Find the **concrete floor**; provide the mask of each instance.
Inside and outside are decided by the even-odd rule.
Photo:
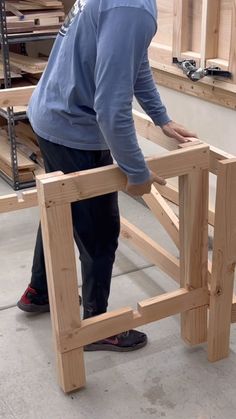
[[[0,215],[0,407],[0,419],[7,419],[137,419],[156,418],[179,419],[231,419],[235,417],[236,401],[235,395],[236,379],[236,328],[232,326],[231,341],[231,350],[229,358],[214,364],[208,363],[205,344],[192,348],[187,347],[180,338],[179,315],[141,328],[149,335],[149,345],[139,351],[126,354],[104,352],[85,353],[87,384],[86,388],[72,395],[64,395],[58,386],[56,380],[49,314],[31,316],[19,311],[15,306],[17,300],[29,282],[33,249],[38,220],[38,210],[34,208],[12,213]],[[109,309],[130,305],[135,308],[137,301],[176,289],[176,284],[121,241],[115,264]],[[120,193],[120,205],[122,214],[154,238],[159,238],[159,242],[176,256],[178,252],[162,228],[144,206]],[[10,188],[0,179],[0,195],[11,193]],[[150,146],[146,154],[153,151],[153,146]]]

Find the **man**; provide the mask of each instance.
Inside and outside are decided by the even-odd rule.
[[[104,166],[113,163],[110,151],[121,169],[127,176],[127,192],[139,196],[150,192],[151,185],[154,181],[164,184],[164,180],[149,171],[137,141],[132,115],[132,100],[134,95],[155,124],[160,126],[164,133],[182,142],[194,135],[171,121],[157,91],[150,70],[147,54],[147,49],[157,29],[156,0],[77,0],[60,31],[53,47],[47,67],[33,95],[29,106],[28,115],[33,128],[38,137],[47,172],[61,170],[65,173]],[[119,233],[119,213],[116,192],[102,196],[72,204],[74,237],[79,249],[81,262],[84,318],[98,315],[105,312],[107,308],[113,266]],[[49,311],[46,276],[41,231],[39,226],[33,262],[31,283],[18,303],[18,307],[24,311],[35,312]],[[140,348],[147,344],[147,336],[143,333],[132,330],[87,346],[86,350],[107,350],[126,351]]]

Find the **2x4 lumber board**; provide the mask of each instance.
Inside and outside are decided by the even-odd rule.
[[[51,6],[55,5],[63,6],[63,4],[61,1],[55,0],[37,0],[34,2],[38,5],[42,5],[46,7],[53,7]],[[31,5],[32,0],[27,0],[20,2],[23,3],[28,3],[28,1]]]
[[[37,180],[38,199],[40,208],[42,232],[47,275],[51,317],[55,346],[57,349],[57,338],[71,328],[75,329],[81,327],[80,308],[78,294],[77,278],[73,234],[71,210],[70,204],[65,204],[51,208],[45,208],[44,189],[39,176]],[[63,354],[56,350],[59,381],[60,385],[65,392],[69,392],[85,386],[85,374],[83,354],[83,350],[79,348]]]
[[[109,312],[81,321],[81,327],[76,329],[72,328],[62,335],[58,336],[58,346],[59,350],[63,353],[73,349],[77,347],[81,347],[86,345],[119,333],[126,331],[130,329],[133,321],[133,310],[129,307],[125,307]]]
[[[236,84],[230,83],[227,81],[223,81],[222,79],[218,79],[209,77],[204,77],[206,78],[201,79],[197,84],[213,86],[225,91],[236,93]],[[151,60],[150,63],[153,70],[157,69],[158,70],[164,71],[171,74],[173,76],[180,76],[191,83],[190,79],[188,79],[181,69],[180,69],[175,65],[170,66],[168,65],[162,64]]]
[[[173,37],[173,56],[178,58],[181,56],[181,52],[188,49],[189,42],[188,37],[189,20],[188,16],[189,0],[174,0],[174,4]]]
[[[144,201],[148,206],[151,211],[162,225],[177,247],[179,249],[179,219],[158,191],[154,185],[152,184],[151,193],[143,196]]]
[[[25,87],[20,87],[16,88],[2,89],[0,92],[0,106],[1,108],[14,106],[19,106],[28,105],[28,103],[32,94],[35,89],[35,86],[29,86]]]
[[[159,192],[164,198],[178,206],[179,204],[179,196],[178,189],[172,185],[168,183],[166,185],[162,185],[156,184],[155,185],[156,188]]]
[[[219,42],[218,51],[218,56],[222,58],[227,60],[229,59],[230,51],[231,30],[232,16],[232,8],[234,0],[221,0],[220,15],[219,29],[219,33],[218,44]]]
[[[31,171],[27,169],[24,169],[19,171],[19,181],[22,182],[29,182],[34,180],[34,172]],[[6,164],[0,158],[0,171],[5,175],[11,180],[13,180],[13,177],[12,168],[10,167]]]
[[[149,59],[163,63],[169,64],[169,66],[172,62],[173,55],[172,52],[172,47],[155,42],[152,42],[149,48],[148,53]]]
[[[150,117],[143,113],[135,110],[133,110],[133,117],[137,133],[146,139],[170,151],[195,145],[202,144],[207,144],[195,139],[189,139],[191,142],[182,144],[176,140],[168,137],[164,134],[161,129],[154,124]],[[231,158],[235,157],[233,155],[225,152],[213,146],[210,146],[210,171],[215,174],[217,174],[217,168],[218,160],[222,160]]]
[[[55,2],[55,5],[47,6],[49,5],[43,5],[38,2],[36,3],[25,1],[20,1],[18,2],[11,2],[11,4],[16,7],[17,7],[18,10],[33,10],[52,9],[63,9],[63,4],[59,2]],[[57,3],[59,4],[56,4]]]
[[[213,146],[210,146],[210,166],[212,173],[216,174],[217,176],[218,170],[218,162],[222,160],[231,159],[235,157],[235,156],[229,153],[223,151]]]
[[[202,22],[201,45],[201,64],[202,68],[206,68],[206,60],[217,57],[218,55],[218,38],[219,34],[220,12],[220,6],[221,0],[202,0]]]
[[[20,194],[15,194],[17,193],[6,195],[8,196],[0,196],[0,213],[2,213],[14,211],[22,209],[34,207],[38,205],[37,193],[36,189],[29,191],[25,191]]]
[[[213,59],[210,59],[206,60],[206,64],[205,67],[211,67],[209,66],[220,67],[222,70],[229,71],[229,61],[217,57]]]
[[[229,66],[229,70],[232,74],[234,84],[235,82],[236,84],[236,0],[232,0],[232,24],[231,33],[230,52]]]
[[[164,272],[177,282],[179,283],[179,262],[177,258],[173,256],[142,231],[127,220],[121,216],[121,237],[124,239],[129,241],[135,248],[139,250],[142,255],[149,261],[157,266]]]
[[[3,63],[1,61],[1,57],[0,60],[0,80],[4,80],[4,72]],[[14,78],[20,78],[18,79],[22,78],[22,76],[13,71],[11,71],[11,79]]]
[[[65,203],[73,202],[125,189],[127,181],[125,174],[115,165],[112,165],[100,168],[88,170],[43,180],[41,180],[44,186],[45,197],[47,206],[59,205]],[[146,160],[147,164],[152,171],[165,178],[169,178],[182,175],[193,171],[197,171],[208,168],[209,164],[209,147],[203,145],[198,146],[194,146],[190,148],[181,150],[176,150],[160,157],[148,158]]]
[[[23,192],[20,200],[15,192],[15,194],[5,195],[0,197],[0,213],[19,210],[24,208],[28,208],[38,205],[37,196],[37,189],[33,189],[30,191]],[[178,205],[178,190],[171,185],[165,186],[160,185],[156,184],[156,187],[163,196],[170,201]],[[31,195],[32,201],[27,196],[28,194]],[[54,177],[56,172],[53,172]],[[21,200],[25,201],[24,204]]]
[[[173,186],[169,184],[168,184],[164,186],[156,184],[155,186],[162,196],[168,200],[169,201],[177,205],[178,207],[179,203],[179,198],[178,189]],[[209,209],[208,214],[208,221],[209,225],[214,226],[215,214],[214,210],[213,209]]]
[[[6,137],[7,137],[7,134],[2,129],[0,132],[0,160],[4,163],[10,168],[11,168],[11,146],[9,142]],[[20,170],[24,169],[28,169],[29,171],[33,171],[36,167],[34,162],[33,162],[22,154],[19,150],[17,153],[18,166]]]
[[[213,362],[224,358],[228,356],[229,352],[230,326],[231,322],[231,307],[233,295],[234,275],[236,260],[236,216],[236,197],[234,192],[236,188],[236,159],[233,159],[220,162],[217,183],[215,223],[212,272],[210,302],[208,342],[208,359]]]
[[[200,172],[192,173],[188,175],[180,177],[179,182],[180,204],[179,216],[180,222],[180,286],[187,289],[208,288],[208,191],[209,182],[207,169]],[[181,334],[183,339],[189,344],[194,345],[207,341],[207,307],[203,307],[185,312],[181,316]]]
[[[207,288],[201,288],[190,291],[182,288],[169,294],[169,298],[167,299],[165,294],[160,296],[151,298],[138,303],[138,312],[149,322],[154,321],[158,319],[165,318],[171,315],[178,313],[182,313],[187,311],[191,309],[197,308],[201,306],[207,306],[209,303],[209,294]]]
[[[25,21],[30,20],[35,20],[47,18],[56,17],[60,17],[64,18],[65,17],[65,13],[61,10],[56,10],[50,11],[46,10],[48,11],[38,11],[40,12],[34,11],[30,11],[24,14],[24,19]],[[7,23],[18,21],[19,21],[19,18],[15,16],[7,16]]]
[[[25,191],[2,196],[0,196],[0,213],[10,212],[33,207],[38,206],[38,201],[37,190],[35,187],[34,189]],[[51,173],[46,173],[48,174],[44,174],[44,178],[49,177],[51,177]],[[54,177],[57,173],[59,175],[63,172],[59,171],[57,172],[53,172]]]
[[[37,205],[37,199],[33,197],[37,195],[37,190],[35,189],[31,191],[32,193],[32,206],[31,201],[24,198],[24,191],[22,194],[22,199],[26,202],[21,202],[21,200],[17,200],[16,194],[12,194],[8,196],[2,196],[0,200],[0,213],[19,210],[22,209]],[[171,185],[161,186],[163,185],[156,184],[155,186],[162,196],[174,204],[179,205],[179,197],[177,188],[176,188]],[[210,225],[214,226],[214,221],[215,215],[213,210],[209,210],[208,217],[208,221]]]
[[[151,141],[156,144],[170,151],[177,150],[179,142],[177,140],[167,137],[159,127],[154,124],[150,117],[143,113],[135,110],[133,110],[133,117],[135,125],[135,128],[138,134],[146,139]]]
[[[153,39],[155,43],[156,41],[167,46],[172,46],[173,34],[173,0],[156,0],[158,11],[158,30]]]
[[[184,289],[179,290],[146,300],[138,303],[138,311],[134,311],[130,308],[126,308],[111,312],[106,313],[86,320],[82,320],[81,327],[75,330],[69,330],[58,339],[58,349],[62,352],[70,351],[75,348],[84,346],[97,340],[103,339],[109,336],[152,322],[195,308],[209,303],[209,296],[207,291],[203,289],[188,291]]]
[[[203,80],[196,83],[192,82],[180,71],[175,72],[174,68],[170,66],[164,66],[152,61],[152,67],[154,79],[157,84],[188,95],[199,98],[206,101],[213,103],[235,110],[236,108],[236,84],[230,83],[214,80]]]
[[[16,68],[17,68],[23,72],[27,72],[33,74],[39,74],[37,73],[43,72],[46,67],[47,63],[46,61],[39,58],[35,58],[16,53],[10,52],[10,61],[12,65]]]

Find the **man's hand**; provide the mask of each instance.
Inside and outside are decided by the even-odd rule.
[[[153,183],[157,183],[161,185],[165,185],[166,183],[165,179],[156,175],[154,172],[151,172],[151,176],[150,176],[149,180],[144,183],[140,184],[132,184],[128,182],[126,188],[126,192],[134,196],[141,196],[145,194],[149,194],[151,190],[151,187]]]
[[[182,126],[172,121],[162,126],[161,128],[164,134],[169,137],[175,139],[181,143],[184,143],[190,141],[190,139],[194,138],[198,138],[196,134],[190,131],[189,131]]]

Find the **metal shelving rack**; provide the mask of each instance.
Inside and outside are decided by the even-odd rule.
[[[49,31],[46,33],[30,33],[8,34],[7,29],[6,13],[5,0],[0,0],[0,44],[3,61],[4,81],[4,88],[11,88],[11,75],[9,53],[9,44],[22,44],[22,48],[25,49],[25,43],[28,42],[55,39],[57,34],[55,31]],[[25,182],[19,182],[19,175],[17,157],[16,139],[15,132],[15,122],[27,118],[25,112],[21,112],[15,113],[13,107],[8,107],[7,110],[0,108],[0,115],[6,119],[8,124],[8,136],[10,141],[12,172],[12,179],[4,173],[0,171],[0,176],[12,186],[14,190],[18,190],[30,187],[35,186],[35,181]]]

